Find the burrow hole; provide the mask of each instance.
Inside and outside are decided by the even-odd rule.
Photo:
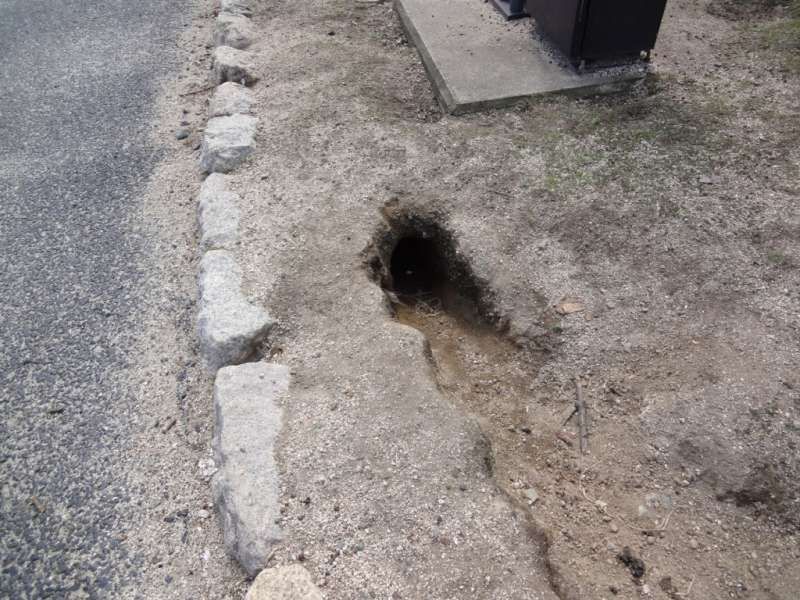
[[[457,408],[476,417],[492,449],[491,458],[496,479],[504,489],[513,481],[530,472],[535,458],[535,446],[521,443],[520,435],[527,436],[537,427],[529,410],[535,376],[543,361],[543,355],[512,341],[506,333],[502,319],[495,309],[493,292],[487,282],[476,276],[452,234],[435,215],[394,210],[387,215],[388,226],[378,231],[367,253],[367,267],[374,281],[381,286],[390,302],[396,319],[421,331],[428,341],[438,387]]]
[[[378,234],[372,249],[373,254],[369,262],[372,278],[383,288],[391,302],[399,320],[404,321],[411,311],[433,314],[445,313],[457,319],[465,325],[485,327],[494,325],[494,317],[486,285],[475,277],[466,259],[460,254],[452,235],[432,217],[405,213],[394,218],[389,228]]]
[[[488,281],[476,276],[466,256],[460,251],[455,237],[435,214],[410,212],[396,207],[387,207],[384,212],[388,225],[379,230],[367,252],[367,268],[374,281],[384,289],[397,321],[421,331],[428,341],[434,376],[439,389],[456,408],[477,421],[486,442],[482,454],[487,471],[503,491],[519,506],[527,507],[526,484],[515,487],[515,482],[529,481],[534,472],[547,472],[541,458],[547,455],[535,440],[541,439],[533,435],[539,427],[535,405],[532,400],[537,372],[546,359],[546,354],[511,340],[503,318],[495,308],[494,293]],[[542,548],[541,532],[532,525],[531,535]]]

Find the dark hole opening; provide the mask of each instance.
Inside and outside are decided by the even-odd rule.
[[[446,281],[447,275],[442,257],[434,240],[420,237],[406,237],[399,240],[391,256],[390,268],[392,279],[393,289],[396,294],[412,298],[428,295],[438,295],[442,283]]]

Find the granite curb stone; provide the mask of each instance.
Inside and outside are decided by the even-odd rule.
[[[274,544],[281,540],[282,534],[274,519],[279,518],[279,477],[274,455],[274,446],[281,426],[282,414],[279,401],[288,391],[290,380],[289,370],[286,366],[263,362],[256,362],[222,368],[218,371],[214,386],[214,403],[216,422],[213,449],[218,469],[212,481],[212,489],[217,509],[221,517],[226,548],[250,576],[254,576],[265,567],[268,555]]]
[[[209,103],[209,117],[227,116],[237,114],[250,114],[254,100],[252,92],[244,86],[233,82],[225,82],[217,87]]]
[[[248,17],[252,16],[252,8],[249,0],[221,0],[220,7],[220,12],[225,13],[241,15]]]
[[[219,46],[214,50],[213,57],[213,74],[215,82],[218,84],[228,81],[251,85],[260,79],[256,73],[256,63],[253,55],[250,51],[236,49],[229,46]]]
[[[207,368],[211,372],[226,365],[236,364],[247,360],[265,338],[274,322],[264,310],[249,303],[241,291],[241,270],[230,252],[226,250],[209,250],[201,259],[198,279],[199,287],[199,305],[198,328],[201,352]]]
[[[227,116],[215,117],[209,120],[205,130],[201,147],[200,166],[206,172],[212,173],[216,172],[225,173],[232,171],[251,155],[255,147],[255,137],[258,121],[256,117],[246,115],[236,114]]]
[[[214,44],[218,46],[228,46],[236,49],[243,50],[252,45],[255,38],[255,30],[251,21],[248,17],[238,14],[221,12],[218,16],[215,22],[213,37]]]
[[[232,249],[236,244],[239,238],[238,230],[240,217],[238,206],[241,200],[240,195],[227,189],[227,176],[217,173],[211,173],[202,184],[198,197],[198,220],[200,235],[200,246],[203,251],[218,249]]]

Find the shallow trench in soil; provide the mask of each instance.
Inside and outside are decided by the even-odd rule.
[[[428,341],[437,385],[449,401],[461,411],[475,418],[491,447],[491,469],[497,485],[519,506],[527,506],[530,498],[527,481],[531,481],[537,426],[530,411],[536,374],[547,358],[544,352],[518,346],[502,333],[491,307],[491,289],[475,278],[470,267],[458,250],[452,236],[434,220],[416,215],[402,215],[392,219],[389,231],[376,244],[377,253],[370,262],[372,274],[387,295],[397,320],[422,332]]]

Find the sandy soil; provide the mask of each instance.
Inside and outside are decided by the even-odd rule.
[[[141,233],[150,250],[148,263],[141,266],[151,283],[152,297],[148,298],[136,345],[131,353],[135,358],[127,373],[139,414],[132,451],[128,455],[129,482],[141,500],[131,518],[135,528],[122,534],[123,541],[139,553],[138,586],[124,596],[145,599],[176,598],[242,599],[249,583],[245,574],[226,553],[220,528],[215,516],[209,481],[215,469],[210,446],[213,432],[212,379],[199,365],[195,321],[197,254],[196,195],[203,179],[198,166],[199,139],[207,118],[206,95],[210,93],[208,69],[211,48],[212,2],[198,1],[193,6],[193,24],[176,41],[185,67],[161,85],[152,135],[171,146],[149,182],[142,204]],[[185,127],[192,132],[188,139],[177,141],[175,132]]]
[[[281,442],[285,543],[276,551],[275,562],[303,561],[329,598],[795,598],[800,585],[798,450],[800,439],[800,212],[797,205],[800,80],[787,53],[771,44],[770,27],[786,12],[774,8],[740,20],[720,18],[718,7],[695,1],[671,1],[654,58],[655,75],[624,95],[586,99],[548,98],[509,109],[455,118],[441,115],[419,60],[387,2],[330,1],[261,3],[253,19],[264,35],[255,47],[263,77],[255,89],[261,121],[258,156],[237,175],[236,186],[245,200],[239,258],[246,272],[246,292],[280,319],[264,355],[292,367],[295,379]],[[478,310],[469,319],[442,306],[395,307],[379,286],[398,238],[427,233],[442,243],[446,277],[470,288]],[[188,436],[207,449],[209,384],[196,374]],[[589,454],[579,454],[574,420],[564,425],[575,400],[574,378],[581,380],[589,416]],[[235,571],[216,565],[201,597],[237,591]],[[206,532],[217,556],[219,535]],[[200,93],[189,100],[194,108],[207,97]],[[625,546],[636,559],[620,560]]]

